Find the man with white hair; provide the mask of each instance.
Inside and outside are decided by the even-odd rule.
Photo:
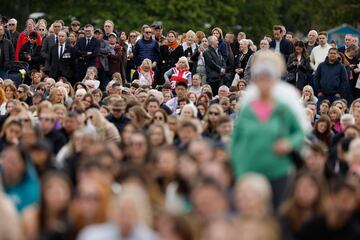
[[[318,38],[318,34],[316,30],[310,30],[307,37],[308,37],[308,40],[305,44],[305,46],[307,50],[308,55],[310,56],[311,53],[314,47],[316,47],[318,44],[317,40]]]
[[[7,26],[8,30],[9,29],[11,37],[11,39],[9,39],[13,44],[15,50],[17,43],[17,41],[19,36],[19,32],[17,30],[17,20],[14,18],[12,18],[8,21]]]
[[[208,48],[203,54],[205,62],[205,66],[207,79],[207,83],[211,86],[213,94],[214,93],[216,93],[221,85],[224,77],[226,73],[226,64],[224,59],[219,52],[218,47],[219,42],[216,36],[211,36],[208,38],[209,46]]]
[[[344,40],[344,46],[343,46],[339,48],[338,49],[339,52],[344,53],[345,53],[345,50],[351,45],[353,40],[353,36],[350,34],[346,34]]]

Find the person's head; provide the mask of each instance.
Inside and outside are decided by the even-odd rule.
[[[71,30],[74,32],[78,32],[80,28],[80,22],[77,20],[73,20],[71,23]]]
[[[27,165],[27,160],[24,151],[18,147],[14,146],[9,146],[2,151],[0,155],[1,164],[2,168],[3,184],[8,187],[10,187],[14,186],[22,181],[25,175],[25,173]]]
[[[194,104],[188,103],[190,104],[187,104],[182,108],[180,118],[181,120],[188,119],[192,119],[197,117],[197,109]]]
[[[47,212],[51,212],[63,218],[66,213],[67,209],[70,203],[72,192],[72,185],[70,180],[67,175],[62,172],[58,171],[49,171],[42,177],[41,184],[41,189],[40,212],[41,216],[40,225],[45,225],[45,216]]]
[[[272,87],[280,80],[282,75],[285,70],[285,66],[283,57],[279,54],[278,54],[269,50],[267,51],[261,51],[257,52],[254,56],[253,65],[251,69],[252,74],[251,75],[252,79],[254,83],[257,87],[261,96],[269,96],[271,92]]]
[[[218,38],[212,35],[213,36],[208,37],[209,46],[215,49],[219,48],[218,47],[219,42]]]
[[[293,42],[294,38],[294,34],[291,32],[286,32],[285,37],[285,39],[291,42]]]
[[[225,85],[221,85],[223,86],[220,86],[218,90],[218,94],[219,98],[226,97],[229,95],[229,88]]]
[[[329,110],[329,116],[332,122],[339,121],[340,121],[341,115],[341,111],[338,107],[334,106],[331,106]]]
[[[181,56],[176,64],[176,67],[182,70],[189,70],[190,66],[189,68],[189,63],[186,57],[184,55],[182,58]]]
[[[149,147],[148,142],[146,137],[143,133],[139,132],[135,132],[130,136],[129,141],[129,151],[128,153],[133,164],[140,165],[144,164],[149,152]]]
[[[296,41],[294,44],[294,50],[296,55],[301,55],[302,57],[307,58],[307,53],[304,42],[300,41]]]
[[[61,20],[56,20],[52,25],[54,32],[55,35],[59,35],[58,34],[62,29],[63,25]]]
[[[243,52],[247,52],[249,50],[249,46],[250,42],[248,39],[241,39],[239,42],[239,46],[241,51]]]
[[[353,36],[350,34],[346,34],[344,38],[344,42],[346,47],[349,47],[352,42],[352,40]]]
[[[327,43],[327,39],[328,35],[327,32],[322,31],[321,33],[320,31],[318,37],[319,41],[319,45],[323,46]]]
[[[65,43],[67,39],[67,35],[65,31],[60,31],[58,34],[58,38],[59,44],[63,44]]]
[[[223,37],[223,33],[221,29],[222,28],[216,27],[212,30],[212,35],[216,37],[218,37],[216,38],[220,41]]]
[[[91,38],[94,34],[94,26],[90,24],[86,24],[84,28],[85,36],[87,38]]]
[[[344,127],[343,133],[344,131],[344,137],[347,138],[355,138],[360,137],[360,128],[358,126],[352,125],[350,125],[345,128]]]
[[[314,129],[314,133],[319,134],[329,134],[331,131],[331,123],[330,118],[326,115],[322,115],[315,124]]]
[[[28,33],[29,33],[35,30],[35,28],[36,24],[34,20],[29,18],[28,20],[27,18],[26,25],[26,29]]]
[[[151,125],[150,126],[147,133],[148,134],[149,144],[153,147],[157,147],[165,145],[169,143],[168,135],[168,131],[169,131],[166,125],[162,123],[155,123]]]
[[[175,31],[171,30],[167,32],[167,41],[170,43],[174,43],[172,42],[177,41],[176,38],[177,40],[177,35]]]
[[[109,34],[109,36],[108,40],[110,45],[115,45],[117,42],[117,37],[116,33],[113,33],[113,32]]]
[[[5,90],[5,95],[8,100],[17,99],[18,97],[16,86],[12,83],[8,83],[10,84],[5,84],[4,92]]]
[[[199,74],[194,74],[192,77],[192,86],[193,86],[197,87],[201,85],[201,79]]]
[[[153,116],[156,110],[158,110],[160,107],[160,103],[157,98],[153,97],[151,97],[147,99],[144,104],[145,109],[149,114]]]
[[[338,56],[338,52],[337,48],[330,48],[327,55],[328,59],[330,63],[333,63],[337,60]]]
[[[310,30],[307,36],[308,38],[308,42],[311,44],[315,44],[317,40],[318,36],[318,34],[316,30]]]
[[[193,189],[191,194],[191,198],[193,205],[193,212],[197,214],[203,220],[208,220],[215,216],[220,216],[227,213],[228,204],[229,204],[225,194],[224,190],[220,184],[215,180],[211,178],[205,178],[199,180],[195,185]]]
[[[190,30],[185,34],[185,38],[187,39],[185,39],[188,46],[192,46],[192,43],[193,45],[196,39],[196,35],[194,31]]]
[[[14,117],[10,117],[6,119],[2,128],[0,135],[3,140],[9,144],[18,144],[21,136],[22,130],[22,123]]]
[[[344,130],[345,129],[349,126],[356,124],[355,123],[355,119],[353,115],[351,114],[343,114],[340,119],[341,128]]]
[[[225,116],[221,116],[218,120],[217,129],[216,129],[220,136],[230,136],[232,134],[233,128],[233,124],[232,120],[229,116],[223,115]]]
[[[325,99],[326,100],[321,101],[320,105],[319,114],[325,114],[327,115],[331,106],[331,104],[329,100]]]
[[[114,32],[114,25],[113,21],[109,20],[106,20],[104,23],[104,28],[105,34],[109,34],[113,32]]]
[[[233,43],[235,39],[235,35],[233,33],[229,32],[227,34],[226,32],[224,39],[226,43],[231,44]]]
[[[305,85],[307,86],[304,86],[302,93],[302,96],[305,97],[310,97],[309,101],[310,99],[311,101],[314,96],[314,92],[313,88],[309,85]]]
[[[123,114],[125,112],[126,104],[124,100],[124,99],[121,98],[113,102],[110,106],[111,112],[113,116],[117,119],[119,119]]]
[[[267,179],[261,175],[254,173],[249,173],[244,175],[239,178],[236,184],[235,191],[235,205],[236,209],[240,215],[246,217],[256,219],[260,219],[267,216],[271,213],[271,208],[272,194],[271,187]]]
[[[164,214],[159,217],[158,224],[158,240],[195,240],[195,235],[193,229],[192,231],[191,222],[187,218],[181,215],[176,215]]]
[[[237,41],[240,41],[242,39],[246,39],[246,37],[247,37],[245,32],[239,32],[237,36]]]
[[[275,40],[278,41],[282,39],[283,34],[283,30],[281,26],[280,25],[277,25],[273,26],[273,35]]]
[[[262,39],[260,42],[259,46],[261,50],[268,50],[270,46],[269,43],[270,42],[266,39]]]
[[[48,108],[46,108],[42,110],[39,116],[39,127],[40,131],[44,134],[48,134],[54,128],[55,120],[55,114],[52,109]]]
[[[142,28],[142,33],[143,37],[145,40],[149,40],[152,36],[152,30],[150,26],[146,25],[145,24]]]
[[[241,79],[241,81],[240,79],[237,85],[237,91],[245,91],[247,87],[247,82],[245,80]]]
[[[186,97],[187,93],[187,87],[188,87],[186,82],[178,82],[176,85],[175,89],[176,95],[177,93],[178,98],[182,98]]]
[[[305,167],[310,171],[322,177],[324,173],[326,161],[327,161],[327,154],[326,149],[323,145],[317,144],[310,144],[306,149],[304,155],[304,159]]]
[[[210,105],[205,116],[205,120],[211,125],[214,127],[216,127],[216,124],[219,118],[224,115],[223,109],[222,109],[221,105],[217,104],[214,104]]]
[[[185,145],[189,144],[192,141],[198,139],[199,136],[198,129],[196,122],[193,120],[185,120],[181,122],[180,125],[177,130],[178,130],[178,133],[181,143]],[[168,123],[169,121],[172,118],[168,118]],[[171,126],[169,123],[169,127],[171,128]]]
[[[80,180],[77,186],[76,192],[76,196],[73,202],[70,207],[70,217],[73,223],[75,228],[79,230],[84,227],[90,224],[101,223],[106,221],[109,202],[110,196],[110,190],[108,185],[103,181],[99,178],[85,178]]]
[[[34,32],[30,32],[28,36],[29,41],[31,45],[35,45],[37,40],[38,34],[37,32],[33,31]]]
[[[29,92],[29,86],[25,84],[20,84],[17,91],[18,95],[18,99],[21,100],[26,100],[27,96],[28,98]]]
[[[351,57],[355,57],[359,50],[359,46],[351,43],[352,44],[348,45],[347,49],[345,50],[346,54],[350,56]]]
[[[8,29],[12,32],[15,32],[17,28],[17,20],[15,18],[11,18],[11,20],[10,18],[7,24]]]

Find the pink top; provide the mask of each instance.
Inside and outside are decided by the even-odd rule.
[[[258,100],[256,100],[251,103],[252,110],[254,111],[254,112],[257,118],[262,122],[266,122],[270,117],[273,110],[273,104],[265,103]]]

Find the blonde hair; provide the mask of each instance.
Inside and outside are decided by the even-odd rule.
[[[252,69],[256,69],[256,65],[262,65],[265,63],[270,63],[277,69],[273,69],[279,74],[277,75],[281,76],[285,73],[286,69],[286,67],[284,59],[281,55],[281,54],[275,52],[271,50],[264,50],[256,52],[253,56],[253,65]]]
[[[176,67],[178,67],[180,63],[180,61],[184,61],[186,66],[186,70],[189,70],[190,68],[188,60],[185,56],[182,56],[182,58],[181,56],[176,64]]]
[[[147,59],[144,59],[140,67],[141,67],[142,70],[143,68],[144,67],[149,67],[151,70],[152,65],[152,61],[150,59],[146,58]]]
[[[195,32],[192,30],[188,30],[190,31],[186,32],[186,37],[191,36],[195,38],[196,36]]]

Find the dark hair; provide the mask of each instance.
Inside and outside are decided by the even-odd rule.
[[[169,30],[167,33],[168,36],[171,32],[175,37],[176,39],[178,35],[174,30]]]
[[[274,31],[278,31],[279,30],[281,34],[283,31],[282,26],[280,25],[274,25],[273,28]]]
[[[338,49],[333,47],[329,49],[328,53],[330,53],[332,51],[336,51],[336,53],[338,53]]]
[[[329,34],[325,31],[322,31],[318,33],[318,36],[323,35],[327,37],[328,35]]]
[[[324,103],[328,105],[330,108],[331,106],[331,104],[329,100],[325,99],[321,101],[320,104],[320,105]]]
[[[298,47],[302,48],[302,57],[306,59],[308,56],[308,55],[305,45],[303,41],[296,41],[294,44],[294,51],[295,53],[295,48]]]

